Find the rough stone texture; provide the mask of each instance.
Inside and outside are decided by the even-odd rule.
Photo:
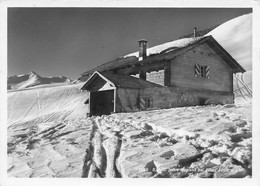
[[[205,99],[203,104],[230,104],[234,102],[234,97],[233,93],[223,93],[219,92],[207,91],[192,90],[183,88],[167,87],[156,87],[152,88],[147,88],[142,91],[141,92],[141,96],[144,97],[151,97],[153,101],[152,109],[153,108],[168,108],[184,106],[189,106],[202,104],[200,102],[200,98],[201,98]]]

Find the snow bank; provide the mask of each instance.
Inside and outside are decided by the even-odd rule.
[[[81,82],[80,84],[59,86],[40,88],[28,89],[10,92],[8,94],[8,125],[18,124],[24,122],[35,120],[34,123],[36,124],[41,121],[51,121],[59,119],[64,119],[70,117],[81,117],[85,116],[86,107],[84,103],[88,97],[88,93],[80,91],[80,89],[83,85]]]

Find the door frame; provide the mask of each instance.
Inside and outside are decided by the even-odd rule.
[[[92,116],[93,116],[93,109],[92,111],[93,107],[92,106],[93,102],[92,98],[94,93],[100,92],[113,91],[113,100],[112,98],[113,106],[113,113],[116,113],[116,107],[117,101],[116,96],[117,98],[117,92],[116,87],[115,89],[111,89],[99,91],[91,91],[89,94],[89,115]]]

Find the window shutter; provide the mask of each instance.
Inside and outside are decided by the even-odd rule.
[[[140,108],[141,110],[145,110],[146,109],[145,104],[145,100],[142,98],[140,98]]]
[[[207,79],[209,79],[209,66],[206,66],[205,73]]]
[[[196,64],[195,65],[195,77],[200,77],[200,65]]]

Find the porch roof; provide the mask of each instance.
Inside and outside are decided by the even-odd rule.
[[[108,83],[109,83],[111,87],[120,88],[124,88],[141,89],[155,87],[162,87],[162,86],[142,79],[130,76],[117,74],[105,73],[104,72],[102,73],[95,71],[87,81],[81,89],[82,90],[89,90],[89,89],[94,81],[95,79],[100,78],[104,80]]]

